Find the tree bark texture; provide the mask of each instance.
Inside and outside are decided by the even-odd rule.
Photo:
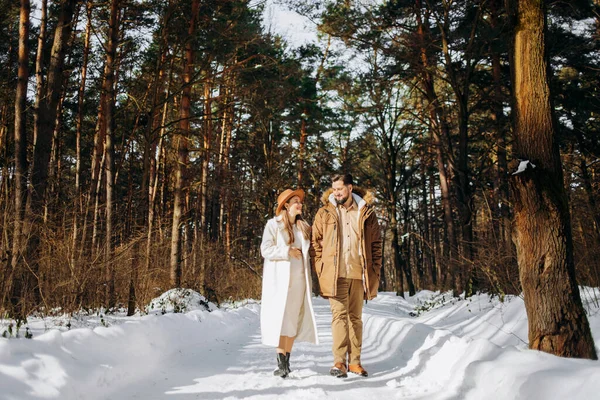
[[[567,195],[563,185],[563,176],[558,144],[555,136],[554,119],[550,94],[547,61],[545,51],[545,8],[543,2],[532,0],[523,0],[518,2],[509,2],[509,10],[514,12],[515,31],[513,61],[513,75],[515,150],[516,157],[530,162],[526,170],[513,176],[511,183],[514,195],[515,227],[513,239],[516,245],[519,268],[529,326],[529,347],[561,356],[597,359],[596,351],[575,278],[572,237]]]

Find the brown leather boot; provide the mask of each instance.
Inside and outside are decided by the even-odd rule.
[[[367,371],[359,364],[350,364],[349,367],[349,372],[360,375],[360,376],[367,377],[368,375]]]
[[[339,362],[334,364],[334,365],[330,370],[330,375],[331,375],[338,378],[344,378],[348,376],[347,374],[347,370],[345,364]]]

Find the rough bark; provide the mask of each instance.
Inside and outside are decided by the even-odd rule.
[[[511,185],[514,194],[515,226],[513,239],[516,245],[520,276],[528,319],[530,348],[547,352],[560,356],[597,359],[594,343],[582,304],[575,276],[572,235],[567,195],[564,187],[562,167],[555,131],[555,121],[551,101],[545,40],[546,20],[544,4],[536,0],[508,1],[508,6],[514,25],[514,47],[512,71],[515,144],[515,156],[531,163],[525,171],[513,175]]]

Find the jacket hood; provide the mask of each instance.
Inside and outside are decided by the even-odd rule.
[[[366,205],[372,205],[375,199],[374,193],[370,190],[364,189],[357,186],[353,186],[352,193],[358,205],[361,199],[365,201]],[[321,198],[322,203],[326,206],[332,202],[330,198],[333,194],[333,190],[334,189],[330,188],[324,192]],[[360,199],[356,199],[356,196],[360,197]]]

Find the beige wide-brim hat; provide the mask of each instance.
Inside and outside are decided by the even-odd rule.
[[[303,190],[301,189],[291,190],[293,189],[287,189],[280,193],[277,199],[277,204],[276,215],[279,215],[285,204],[288,200],[295,196],[299,196],[301,201],[301,203],[304,199],[305,194]]]

